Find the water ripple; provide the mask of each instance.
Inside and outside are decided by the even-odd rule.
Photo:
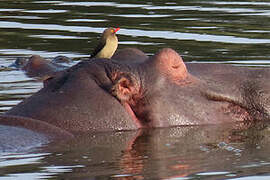
[[[22,12],[33,13],[43,13],[41,14],[45,13],[43,14],[52,13],[64,13],[69,11],[67,10],[55,10],[51,9],[49,10],[25,10]]]
[[[0,9],[0,12],[11,12],[22,11],[24,9]]]
[[[29,20],[36,19],[47,19],[49,18],[34,16],[0,16],[0,18],[4,18],[17,19],[31,19]]]
[[[255,39],[231,36],[219,35],[198,34],[194,33],[187,33],[168,31],[153,31],[139,30],[121,29],[121,31],[117,34],[121,34],[128,35],[138,37],[146,37],[157,38],[185,40],[207,41],[214,42],[228,43],[239,44],[257,44],[270,43],[270,39]],[[97,28],[81,26],[67,26],[51,24],[30,24],[15,22],[10,22],[0,21],[0,27],[3,28],[10,28],[33,29],[54,30],[58,30],[74,32],[95,32],[99,33],[103,31],[105,29],[103,28]]]
[[[260,12],[268,12],[265,10],[256,9],[246,8],[234,8],[216,7],[212,7],[194,6],[153,6],[149,7],[144,7],[144,9],[151,10],[166,10],[170,9],[176,11],[182,11],[187,10],[192,11],[196,11],[200,12],[201,11],[214,12],[218,12],[235,13],[243,13]]]
[[[30,35],[29,37],[41,38],[46,39],[89,39],[86,37],[71,36],[57,35]]]
[[[108,20],[103,19],[105,20],[99,19],[68,19],[70,20],[66,20],[66,22],[104,22]]]

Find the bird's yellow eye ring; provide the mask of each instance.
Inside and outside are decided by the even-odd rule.
[[[114,30],[112,28],[111,32],[114,33]]]

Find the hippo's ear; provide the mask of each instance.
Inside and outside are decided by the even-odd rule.
[[[131,100],[133,96],[133,95],[138,94],[138,88],[137,84],[134,79],[130,75],[125,73],[120,73],[122,74],[118,74],[113,81],[113,85],[111,89],[111,92],[113,96],[117,97],[118,100],[122,102],[126,102]]]

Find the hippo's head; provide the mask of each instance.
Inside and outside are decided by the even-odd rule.
[[[71,68],[59,73],[47,81],[44,88],[9,111],[6,115],[13,115],[27,117],[40,120],[72,132],[84,131],[95,130],[93,131],[114,130],[125,130],[149,127],[162,127],[178,125],[188,125],[214,123],[222,121],[231,121],[240,113],[245,114],[246,110],[240,111],[242,107],[235,105],[232,106],[230,101],[219,101],[206,95],[209,87],[205,86],[204,82],[192,76],[188,71],[179,54],[171,49],[167,48],[161,50],[151,57],[147,59],[145,55],[134,53],[130,61],[128,61],[129,53],[123,52],[126,58],[122,59],[93,59],[81,62]],[[237,107],[239,111],[228,111],[228,107]],[[137,57],[138,61],[133,57]]]

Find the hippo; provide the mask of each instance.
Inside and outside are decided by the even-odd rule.
[[[61,71],[68,68],[70,63],[71,63],[71,59],[65,56],[60,55],[55,57],[52,61],[48,60],[45,59],[38,55],[33,55],[28,59],[24,57],[18,57],[14,63],[12,63],[9,67],[23,70],[29,78],[30,77],[31,77],[43,80],[47,79],[49,77],[55,73],[59,71]]]
[[[195,63],[184,63],[180,55],[171,48],[163,48],[150,58],[138,50],[123,50],[110,59],[95,58],[80,62],[68,69],[64,70],[48,79],[44,88],[0,116],[0,125],[15,126],[33,130],[37,127],[38,131],[50,134],[60,128],[64,136],[90,132],[105,131],[132,130],[143,128],[156,128],[177,126],[215,124],[241,122],[252,122],[268,120],[270,113],[270,103],[269,99],[270,91],[270,84],[266,82],[270,76],[270,71],[266,68],[254,68],[240,67],[223,64]],[[127,57],[122,59],[118,57]]]

